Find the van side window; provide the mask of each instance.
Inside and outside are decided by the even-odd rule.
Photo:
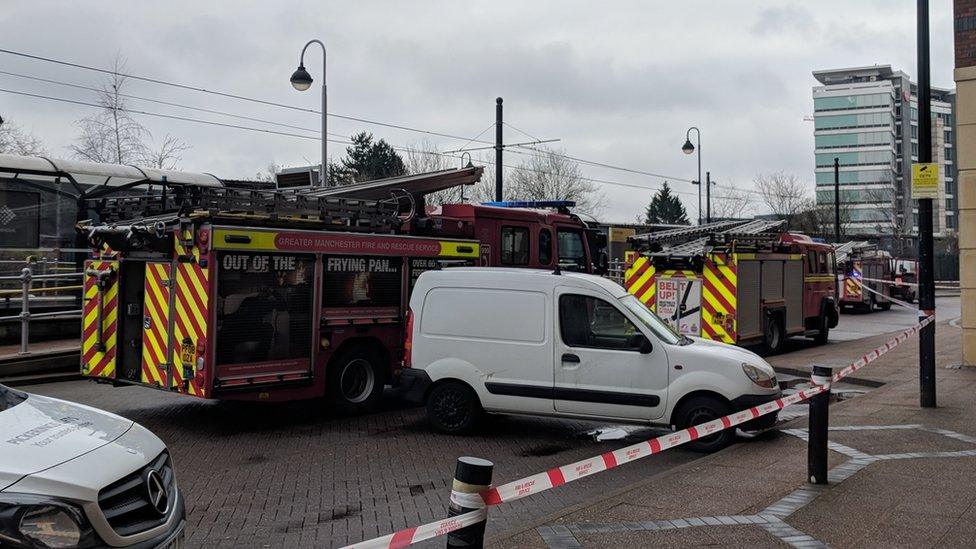
[[[501,228],[501,263],[505,265],[528,265],[529,261],[529,229],[525,227],[517,227],[507,226]]]
[[[544,228],[539,231],[539,243],[538,260],[541,265],[549,265],[552,260],[552,232],[548,229]]]
[[[563,342],[570,347],[582,347],[621,350],[637,350],[639,344],[632,341],[631,335],[641,334],[634,325],[613,305],[603,300],[588,296],[572,294],[563,294],[559,300],[560,331]]]

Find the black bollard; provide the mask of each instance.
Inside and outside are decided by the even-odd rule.
[[[473,457],[461,457],[457,460],[455,476],[453,480],[451,498],[448,517],[456,516],[485,507],[478,494],[488,489],[491,484],[493,469],[493,463],[484,459]],[[486,520],[447,534],[447,547],[481,548],[484,544]]]
[[[808,475],[810,483],[828,485],[828,412],[830,393],[830,388],[810,398],[808,453]],[[832,368],[814,365],[811,380],[816,385],[822,385],[831,382]]]

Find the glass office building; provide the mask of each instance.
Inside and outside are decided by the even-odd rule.
[[[869,67],[816,71],[812,73],[821,85],[813,88],[816,196],[818,205],[826,207],[834,204],[834,160],[838,159],[842,225],[847,235],[917,235],[917,208],[910,194],[911,163],[918,159],[916,86],[904,72],[892,70],[887,64]],[[953,115],[954,91],[932,88],[933,132],[933,162],[940,163],[940,197],[935,203],[935,231],[940,234],[956,229],[955,167],[953,162],[954,128]]]

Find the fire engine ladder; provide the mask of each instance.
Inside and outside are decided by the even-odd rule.
[[[762,241],[773,241],[779,238],[781,233],[775,230],[784,224],[783,220],[754,220],[745,222],[738,222],[738,224],[723,231],[705,232],[707,236],[672,246],[661,251],[648,254],[652,256],[669,257],[689,257],[703,255],[708,248],[718,243],[729,243],[740,240],[746,240],[751,242]]]
[[[867,241],[851,241],[835,246],[835,255],[836,263],[840,265],[847,261],[851,256],[856,254],[863,249],[872,247],[871,243]]]
[[[269,190],[247,190],[217,187],[213,188],[176,188],[167,195],[161,193],[137,196],[117,196],[87,201],[87,206],[99,214],[99,224],[153,226],[174,224],[181,218],[208,217],[215,221],[301,223],[330,229],[377,232],[390,231],[399,226],[399,201],[396,197],[386,200],[366,200],[312,196],[304,193]]]
[[[632,236],[629,240],[643,248],[648,248],[655,244],[662,246],[666,244],[677,242],[686,242],[697,237],[702,237],[719,231],[723,231],[748,224],[750,221],[736,220],[732,221],[722,221],[696,226],[684,227],[649,233]]]

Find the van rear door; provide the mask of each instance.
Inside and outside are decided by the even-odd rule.
[[[667,399],[668,371],[667,357],[662,345],[657,342],[649,355],[640,353],[633,336],[641,334],[640,330],[608,296],[578,288],[558,287],[555,304],[557,326],[555,331],[554,382],[555,408],[557,412],[647,420],[663,417]]]

